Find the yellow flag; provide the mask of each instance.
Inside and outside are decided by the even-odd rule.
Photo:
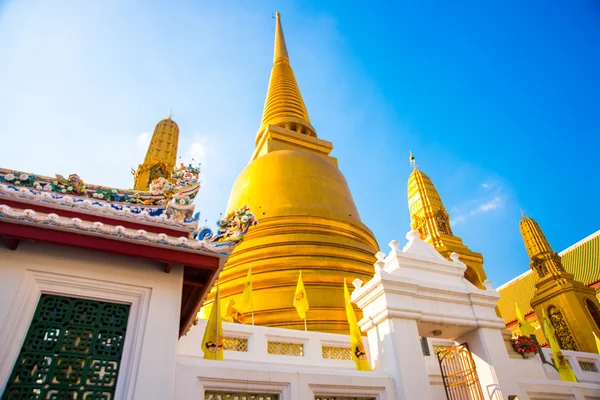
[[[592,332],[594,336],[598,352],[599,355],[600,353],[600,340],[597,335],[593,332]]]
[[[202,350],[204,353],[204,359],[223,360],[223,334],[221,316],[219,291],[219,287],[217,286],[215,298],[202,341]]]
[[[535,333],[535,328],[525,319],[518,306],[516,302],[515,303],[515,311],[519,326],[519,329],[522,335],[524,335],[528,337]]]
[[[302,279],[301,272],[300,272],[294,298],[293,304],[297,311],[301,319],[306,319],[306,313],[309,308],[309,306],[307,298],[306,293]]]
[[[243,293],[239,302],[238,310],[241,312],[247,312],[253,310],[252,297],[252,268],[251,265],[248,271]]]
[[[554,363],[560,375],[561,380],[566,381],[577,382],[577,379],[565,357],[564,357],[556,340],[555,334],[555,330],[548,318],[544,309],[543,314],[544,321],[543,325],[544,333],[547,339],[552,352]]]
[[[352,304],[351,302],[346,280],[344,280],[344,295],[347,318],[350,329],[351,355],[356,365],[356,370],[367,371],[371,370],[364,347],[360,331]]]

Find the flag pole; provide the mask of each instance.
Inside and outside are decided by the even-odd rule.
[[[305,315],[304,322],[305,331],[307,331],[307,326],[306,317]]]
[[[253,301],[253,296],[251,299],[251,308],[252,324],[254,327],[254,316]]]
[[[215,324],[216,334],[216,350],[214,354],[215,361],[217,358],[218,349],[219,341],[219,323],[218,323],[220,315],[219,304],[219,299],[218,292],[219,288],[217,283],[217,290],[215,298],[217,315],[217,320],[216,318],[217,323]]]

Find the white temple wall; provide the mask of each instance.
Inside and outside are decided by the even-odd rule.
[[[201,319],[179,342],[176,375],[175,400],[192,400],[204,399],[206,391],[279,394],[281,400],[311,400],[317,395],[357,397],[374,397],[380,400],[396,400],[393,380],[389,374],[371,371],[356,371],[353,360],[342,359],[340,351],[326,355],[325,349],[350,349],[350,339],[348,335],[344,335],[247,325],[223,322],[223,334],[226,343],[234,339],[245,341],[241,351],[224,351],[224,361],[204,360],[201,345],[207,321]],[[285,354],[289,349],[289,344],[295,345],[296,355]],[[277,348],[273,347],[273,342],[283,344]],[[369,347],[365,341],[365,350],[369,355]]]
[[[174,265],[170,273],[164,273],[164,265],[151,261],[69,247],[22,241],[16,251],[0,248],[0,392],[3,391],[27,331],[41,293],[87,298],[96,300],[131,303],[130,312],[116,391],[116,399],[171,399],[173,394],[183,272],[182,265]]]

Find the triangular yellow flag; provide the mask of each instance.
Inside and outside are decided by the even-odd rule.
[[[252,297],[252,267],[250,266],[248,270],[247,276],[243,292],[241,298],[239,302],[238,310],[241,312],[247,312],[253,310]]]
[[[300,272],[294,298],[293,304],[297,311],[300,317],[305,320],[306,318],[306,313],[309,308],[309,306],[307,298],[306,293],[302,279],[301,272]]]
[[[518,306],[516,302],[515,303],[515,311],[517,319],[519,325],[519,329],[522,335],[524,335],[528,337],[535,333],[535,328],[525,319]]]
[[[367,371],[371,370],[364,347],[360,331],[351,301],[350,296],[346,282],[344,279],[344,295],[347,318],[350,329],[351,355],[356,365],[356,370]]]
[[[598,352],[599,355],[600,353],[600,340],[596,334],[594,333],[596,332],[592,332],[594,336]]]
[[[546,314],[545,310],[543,310],[543,317],[544,321],[543,325],[544,333],[547,339],[552,352],[554,363],[560,375],[561,380],[566,381],[577,382],[577,379],[574,373],[566,359],[562,353],[555,337],[555,330]]]
[[[204,359],[223,360],[223,332],[222,328],[219,291],[219,287],[217,286],[215,298],[206,327],[202,342],[202,350],[204,353]]]

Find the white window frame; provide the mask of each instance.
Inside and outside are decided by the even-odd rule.
[[[24,271],[24,275],[11,305],[0,333],[0,394],[4,391],[37,307],[41,294],[48,294],[117,303],[130,304],[130,308],[124,344],[115,391],[115,399],[133,399],[141,356],[143,340],[148,314],[152,289],[148,287],[139,286],[98,279],[28,269]]]

